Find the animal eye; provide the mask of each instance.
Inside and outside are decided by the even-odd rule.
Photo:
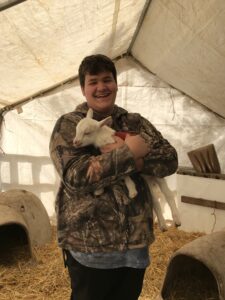
[[[83,133],[85,134],[83,135],[88,135],[92,132],[88,131]]]

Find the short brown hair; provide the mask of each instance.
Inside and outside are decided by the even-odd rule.
[[[81,63],[79,67],[79,79],[81,87],[84,87],[85,81],[85,76],[87,73],[91,75],[95,75],[102,72],[106,71],[111,72],[113,76],[116,83],[117,83],[117,72],[114,64],[112,60],[108,57],[104,55],[100,54],[95,54],[97,55],[91,55],[84,58]]]

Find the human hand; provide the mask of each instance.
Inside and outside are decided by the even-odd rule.
[[[126,139],[125,140],[126,145],[128,146],[134,157],[134,159],[142,158],[148,154],[150,149],[149,150],[149,146],[145,141],[140,135],[127,135]]]
[[[137,171],[140,171],[138,172],[142,171],[142,170],[144,166],[144,162],[143,158],[137,158],[139,159],[135,159],[135,163]]]
[[[94,156],[93,155],[90,159],[90,161],[86,176],[86,177],[90,183],[99,181],[101,177],[101,175],[103,171],[102,167],[99,161],[99,158]]]
[[[124,144],[124,140],[117,136],[114,136],[115,143],[108,144],[100,148],[101,153],[106,153],[110,152],[115,149],[120,147]]]

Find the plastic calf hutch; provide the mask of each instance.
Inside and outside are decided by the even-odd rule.
[[[51,239],[51,230],[50,221],[45,208],[39,198],[30,192],[23,190],[8,190],[10,191],[2,192],[0,194],[0,247],[5,249],[7,252],[7,245],[10,249],[13,240],[13,246],[15,246],[18,241],[18,246],[22,244],[28,244],[31,256],[33,256],[33,252],[32,250],[33,246],[42,245],[50,241]]]
[[[173,254],[168,265],[167,270],[162,287],[161,292],[157,299],[158,300],[164,299],[165,300],[175,299],[190,300],[210,299],[215,300],[225,300],[225,231],[220,231],[199,238],[185,245]]]

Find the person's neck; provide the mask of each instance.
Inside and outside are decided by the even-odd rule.
[[[103,112],[94,111],[94,116],[93,114],[94,119],[95,119],[99,121],[107,117],[112,115],[114,108],[114,107],[110,110],[111,111]]]

